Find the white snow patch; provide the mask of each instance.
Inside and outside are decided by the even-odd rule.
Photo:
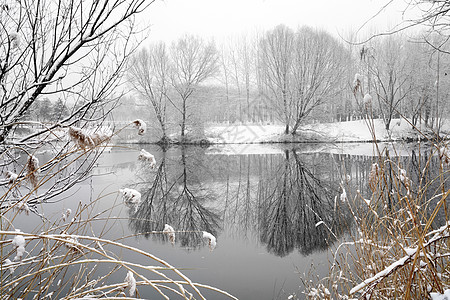
[[[315,226],[316,227],[317,227],[322,224],[324,224],[324,222],[322,221],[320,221],[316,223]]]
[[[446,289],[443,294],[438,293],[436,292],[430,293],[431,299],[434,300],[450,300],[450,289]]]
[[[13,238],[12,243],[12,244],[15,248],[16,246],[16,253],[17,253],[14,259],[14,261],[18,261],[22,259],[22,257],[25,252],[25,240],[23,236],[21,235],[17,235]]]
[[[163,232],[165,235],[166,233],[168,237],[170,242],[173,244],[175,243],[175,232],[173,227],[167,224],[166,223]]]
[[[345,190],[343,187],[343,192],[341,193],[340,198],[341,202],[345,203],[347,200],[347,195]]]
[[[18,176],[18,175],[10,171],[8,171],[5,173],[5,177],[8,181],[8,183],[12,183],[17,180]]]
[[[125,283],[126,281],[128,288],[129,286],[129,296],[132,297],[134,296],[136,289],[136,280],[134,277],[133,273],[130,271],[128,271],[127,275],[125,278]]]
[[[209,241],[209,247],[211,251],[216,247],[217,243],[216,244],[216,239],[212,234],[205,231],[203,231],[203,238],[207,238]]]

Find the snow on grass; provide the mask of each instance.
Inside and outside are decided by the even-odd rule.
[[[289,141],[290,135],[284,135],[285,125],[239,124],[231,124],[229,125],[220,125],[210,126],[205,129],[205,134],[209,141],[213,143],[241,144],[248,143],[257,143],[278,142],[282,140]],[[355,120],[355,121],[328,123],[318,123],[301,126],[298,131],[300,139],[305,134],[305,141],[328,142],[366,142],[374,140],[365,120]],[[400,140],[404,138],[411,137],[417,138],[417,133],[412,129],[410,124],[404,120],[400,119],[392,119],[389,133],[385,128],[385,125],[382,119],[375,119],[373,122],[376,140],[381,141]],[[450,125],[448,124],[442,129],[450,131]],[[425,130],[425,126],[418,125],[418,129]]]
[[[353,294],[372,284],[375,284],[379,281],[386,277],[397,269],[407,264],[416,254],[419,248],[405,248],[404,249],[407,255],[399,259],[391,264],[381,271],[377,273],[373,276],[364,280],[364,281],[359,284],[355,286],[350,290],[350,294]],[[450,230],[449,232],[450,225],[450,221],[448,221],[447,224],[442,226],[438,229],[427,233],[427,237],[433,235],[423,246],[424,249],[438,240],[450,237]]]
[[[247,124],[245,125],[222,125],[212,126],[207,128],[205,133],[211,142],[216,143],[230,143],[234,144],[251,143],[260,143],[262,142],[278,140],[279,135],[283,133],[284,127],[283,125],[258,125],[260,124],[252,125]]]

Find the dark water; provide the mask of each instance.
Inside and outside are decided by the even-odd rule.
[[[369,197],[367,180],[371,165],[375,160],[365,148],[343,151],[322,146],[306,145],[286,148],[274,146],[269,149],[263,146],[237,150],[195,147],[174,147],[166,150],[150,145],[133,145],[125,148],[115,148],[103,154],[89,179],[75,187],[76,192],[53,204],[46,204],[44,209],[47,216],[57,216],[68,207],[75,211],[79,203],[87,204],[100,197],[95,207],[98,212],[112,208],[110,216],[118,219],[106,234],[105,238],[116,239],[124,236],[137,235],[125,240],[127,244],[147,251],[181,269],[191,280],[223,289],[240,299],[286,299],[293,294],[302,299],[303,286],[300,277],[312,269],[314,274],[327,276],[329,255],[327,249],[342,240],[350,230],[352,221],[347,205],[339,198],[344,187],[348,193],[356,190]],[[126,187],[138,190],[142,195],[142,204],[131,208],[122,203],[118,190]],[[141,147],[156,156],[157,165],[153,169],[137,160]],[[165,224],[169,224],[177,231],[176,242],[173,246],[164,235],[150,233],[163,230]],[[217,239],[217,247],[211,252],[201,232],[211,232]],[[216,293],[205,291],[207,299],[226,299]],[[93,225],[93,232],[103,230],[103,224]],[[23,231],[32,229],[32,225],[28,223],[20,227]],[[154,295],[140,294],[145,298],[159,299]],[[404,163],[414,167],[413,161],[409,158]]]

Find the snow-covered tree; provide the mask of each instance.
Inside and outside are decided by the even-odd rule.
[[[144,0],[84,1],[53,0],[25,1],[11,1],[7,4],[0,6],[0,154],[2,158],[1,172],[19,170],[17,182],[33,179],[33,184],[28,194],[23,194],[29,204],[45,200],[59,194],[84,178],[88,173],[96,156],[75,158],[70,155],[73,144],[68,143],[60,135],[73,125],[83,127],[94,120],[97,124],[102,121],[121,94],[115,90],[121,79],[127,59],[138,44],[137,28],[134,23],[136,16],[155,1]],[[58,141],[62,144],[51,159],[35,164],[30,168],[24,165],[24,161],[30,161],[44,144]],[[34,193],[44,181],[49,182],[55,175],[59,177],[50,188],[40,193]],[[3,206],[5,200],[17,200],[6,186],[6,181],[0,180],[0,187],[4,186]],[[55,99],[62,99],[71,106],[78,106],[76,110],[68,111],[66,115]],[[31,132],[16,134],[24,122],[27,127],[33,127]],[[62,166],[73,166],[70,159],[79,159],[76,170],[66,168]],[[38,108],[39,115],[35,117],[29,112]],[[66,173],[56,175],[51,172],[59,169]],[[49,176],[41,182],[39,176]],[[41,105],[35,105],[42,98]],[[53,109],[55,101],[57,114]],[[52,112],[55,119],[51,119]]]

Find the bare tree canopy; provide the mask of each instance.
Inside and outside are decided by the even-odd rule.
[[[350,59],[344,48],[332,37],[328,33],[305,27],[294,32],[282,24],[264,35],[260,44],[260,58],[263,80],[266,87],[267,97],[273,100],[274,109],[277,110],[280,120],[284,122],[286,134],[290,132],[295,133],[300,125],[313,109],[324,103],[336,94],[342,85],[339,84],[345,69],[345,64]]]
[[[60,123],[70,124],[81,118],[88,108],[93,109],[101,102],[111,98],[112,88],[116,85],[126,58],[136,45],[130,41],[134,34],[134,17],[153,2],[144,0],[116,1],[90,1],[45,0],[41,1],[17,1],[7,6],[2,6],[0,13],[0,123],[0,142],[4,142],[12,130],[40,96],[57,94],[62,99],[81,103],[81,115],[74,111]]]
[[[21,196],[8,186],[8,181],[1,180],[0,185],[5,192],[2,198],[2,205],[16,205],[22,199],[31,206],[61,194],[88,176],[101,152],[92,150],[110,139],[112,133],[95,131],[123,93],[118,89],[127,60],[143,38],[135,25],[135,17],[155,1],[144,0],[114,1],[85,1],[53,0],[31,1],[15,1],[0,7],[0,153],[2,160],[1,173],[18,173],[14,187],[23,189]],[[20,182],[30,180],[31,187]],[[47,153],[45,160],[39,155]],[[75,153],[81,150],[85,156]],[[41,188],[45,183],[47,188]]]
[[[161,141],[164,142],[167,140],[167,116],[168,90],[170,82],[170,64],[168,52],[164,43],[151,44],[149,48],[143,49],[134,55],[131,61],[128,72],[131,84],[134,88],[144,100],[144,103],[148,103],[152,107],[161,129],[162,133]]]
[[[176,106],[177,110],[181,113],[182,117],[181,124],[181,139],[184,139],[186,132],[186,121],[189,117],[188,108],[188,100],[201,83],[210,78],[218,71],[218,59],[216,47],[213,41],[207,42],[198,37],[186,35],[173,43],[170,50],[172,63],[171,84],[181,99],[181,104]]]

